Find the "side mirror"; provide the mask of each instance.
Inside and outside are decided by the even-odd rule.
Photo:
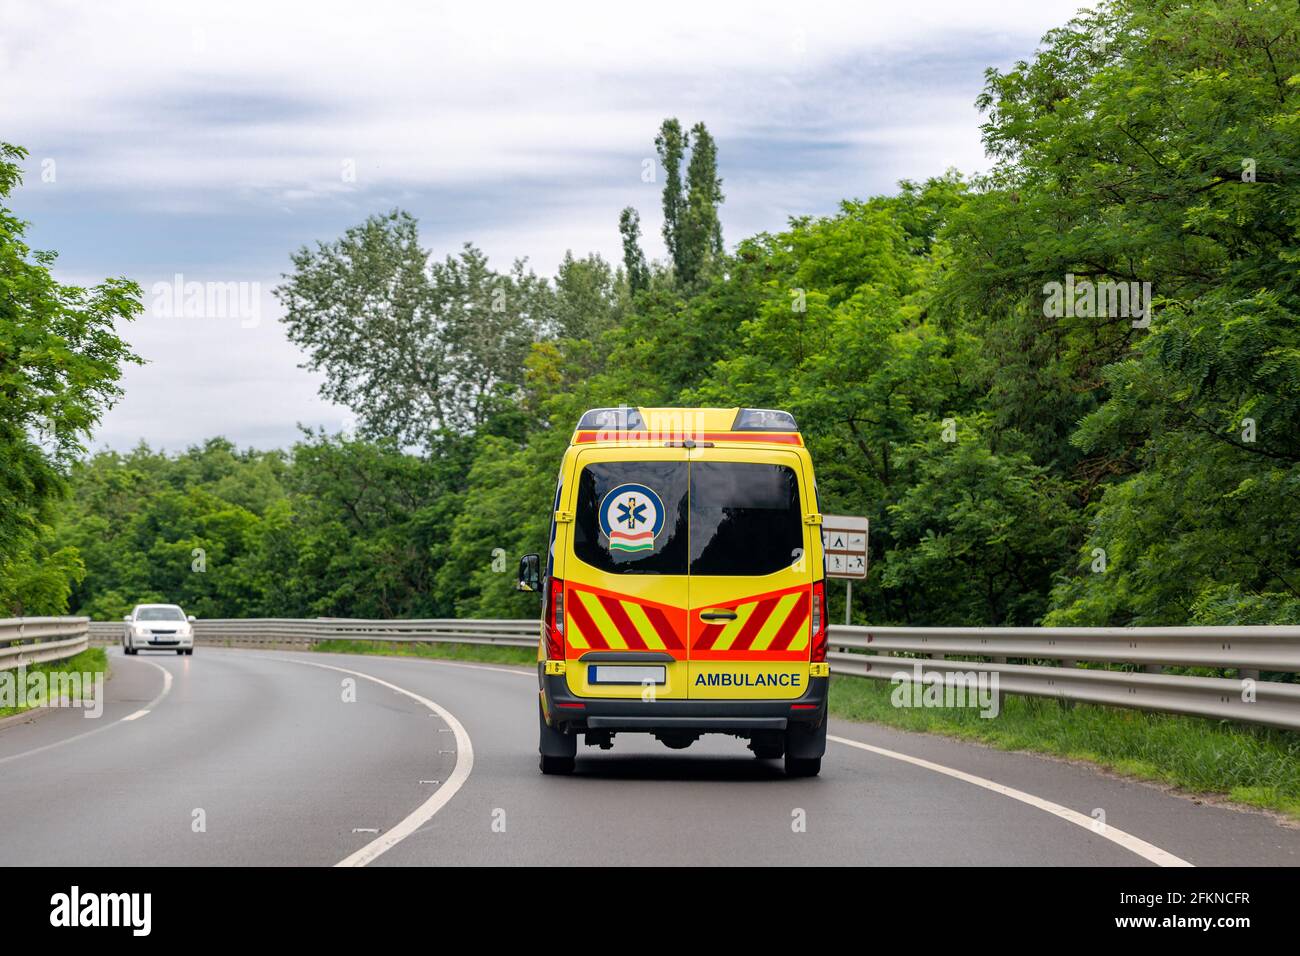
[[[516,590],[526,592],[537,592],[541,590],[540,571],[540,559],[538,554],[530,553],[520,557]]]
[[[132,620],[130,615],[126,615],[124,616],[123,617],[123,621],[128,623]]]
[[[193,615],[188,615],[186,620],[190,623],[192,623],[196,622],[196,617]]]

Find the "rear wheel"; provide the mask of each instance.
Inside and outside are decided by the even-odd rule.
[[[185,653],[184,649],[177,649],[176,654],[177,652],[178,656],[183,656]]]
[[[795,724],[788,729],[785,736],[785,770],[787,775],[793,777],[811,777],[820,774],[821,759],[825,751],[827,735],[827,721],[823,718],[818,725]]]
[[[563,733],[547,724],[539,702],[538,712],[539,718],[539,768],[543,774],[552,775],[570,774],[574,770],[577,741],[576,735]]]
[[[800,758],[792,757],[787,754],[785,761],[785,773],[791,777],[813,777],[819,774],[821,767],[821,758]]]
[[[575,766],[575,757],[554,757],[541,754],[539,758],[539,768],[544,775],[567,775],[573,773]]]

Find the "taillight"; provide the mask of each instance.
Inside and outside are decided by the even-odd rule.
[[[814,583],[812,591],[811,624],[812,636],[810,662],[815,663],[825,662],[828,646],[826,604],[824,580]]]
[[[562,580],[551,578],[546,608],[547,659],[562,660],[564,656],[564,592]]]

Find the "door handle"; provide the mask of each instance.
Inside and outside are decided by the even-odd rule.
[[[737,618],[737,614],[734,610],[720,609],[715,609],[700,612],[700,619],[707,621],[734,620]]]

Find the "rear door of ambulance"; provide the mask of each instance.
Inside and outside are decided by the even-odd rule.
[[[802,696],[809,682],[811,596],[814,573],[809,556],[816,554],[811,537],[820,530],[805,523],[805,515],[816,512],[809,475],[804,474],[801,456],[784,449],[698,447],[691,450],[691,513],[689,597],[687,626],[689,646],[688,697],[704,699],[786,699]]]
[[[570,691],[577,696],[610,698],[679,699],[687,697],[687,644],[689,465],[685,448],[609,444],[580,450],[560,508],[573,516],[563,525],[566,679]]]

